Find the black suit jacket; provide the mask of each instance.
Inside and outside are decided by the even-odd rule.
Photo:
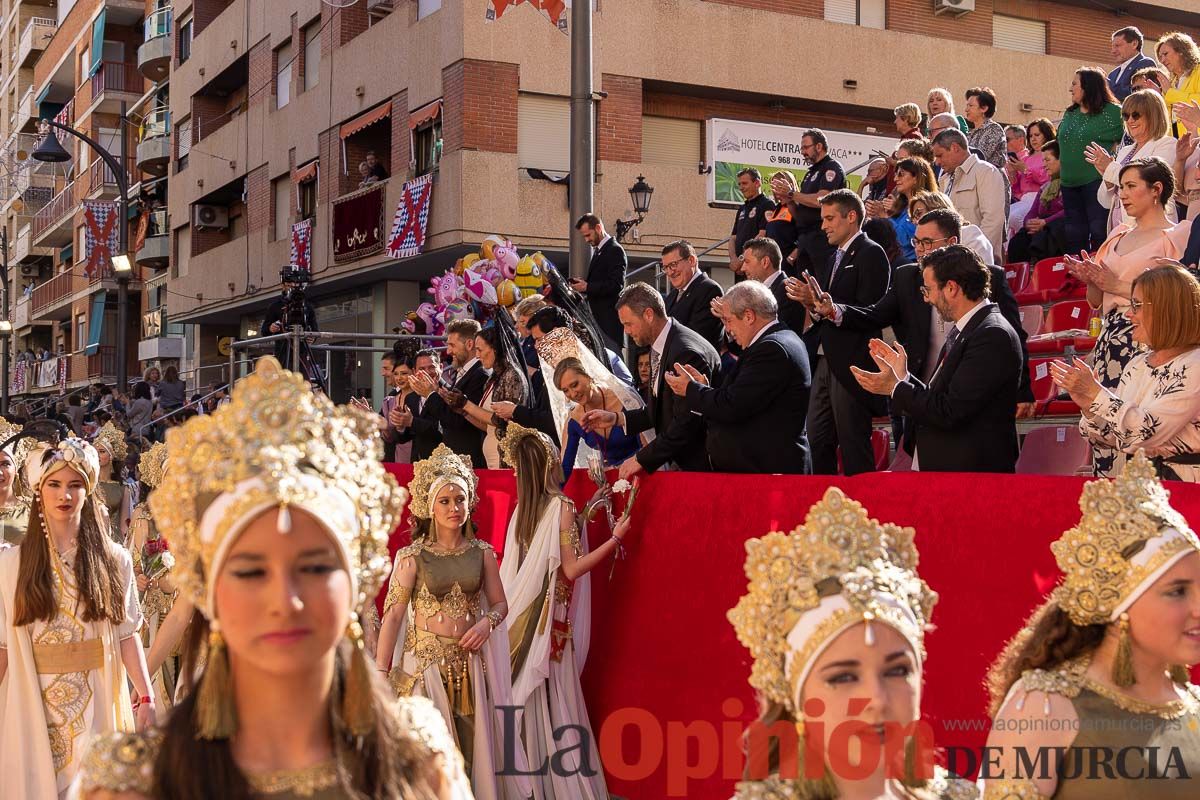
[[[686,393],[687,407],[702,414],[707,425],[706,441],[712,467],[716,471],[750,473],[811,473],[810,455],[805,427],[811,384],[811,373],[806,350],[800,338],[783,324],[776,322],[751,346],[745,349],[734,367],[724,378],[719,388],[705,387],[697,383],[690,384]]]
[[[464,416],[454,411],[436,394],[431,394],[426,401],[425,413],[440,423],[444,443],[456,453],[470,457],[475,468],[486,468],[486,463],[482,448],[484,432],[477,428]],[[481,404],[489,373],[477,361],[468,372],[456,380],[454,388],[463,393],[467,399],[476,404]]]
[[[586,294],[591,311],[604,335],[611,339],[610,345],[616,350],[622,349],[623,331],[616,309],[616,302],[625,282],[628,261],[625,252],[615,238],[610,238],[592,255],[586,280],[588,285]]]
[[[537,429],[547,434],[556,445],[561,446],[543,373],[538,368],[530,377],[530,406],[518,405],[514,408],[513,420],[524,427]]]
[[[429,458],[438,445],[442,443],[442,436],[439,422],[428,400],[425,404],[425,409],[421,411],[420,404],[421,398],[417,393],[411,392],[404,399],[405,404],[413,416],[412,425],[397,434],[397,443],[412,442],[411,463]],[[430,395],[431,400],[438,395]]]
[[[707,377],[711,386],[719,386],[721,367],[720,358],[714,347],[698,333],[675,321],[668,332],[663,351],[657,384],[657,397],[650,395],[647,408],[626,412],[627,434],[639,433],[653,427],[656,437],[638,452],[636,458],[645,470],[652,473],[669,462],[675,462],[681,469],[689,471],[706,471],[709,467],[705,444],[705,427],[703,418],[689,409],[685,399],[674,394],[662,376],[677,363],[689,365]]]
[[[701,336],[715,348],[718,347],[723,331],[722,322],[711,314],[711,301],[723,294],[721,287],[715,280],[701,272],[682,294],[672,288],[665,299],[666,309],[669,316]]]
[[[804,306],[788,297],[785,287],[786,274],[779,272],[777,277],[769,288],[776,300],[778,307],[778,320],[799,336],[803,337],[805,324],[807,320],[807,313]]]
[[[883,298],[889,287],[891,268],[885,251],[863,233],[851,243],[835,275],[832,268],[837,254],[836,249],[814,276],[822,288],[832,296],[834,303],[861,306],[873,305]],[[834,377],[876,415],[884,414],[885,404],[882,398],[863,389],[850,371],[851,365],[873,372],[878,369],[869,353],[869,339],[879,337],[881,331],[878,327],[865,330],[842,328],[825,319],[815,323],[803,337],[814,362],[819,346],[822,350]]]
[[[841,327],[859,330],[874,330],[891,326],[907,352],[909,373],[919,376],[924,374],[931,336],[931,309],[921,292],[923,284],[922,269],[919,264],[907,264],[895,268],[889,289],[879,302],[870,307],[842,306]],[[1027,366],[1028,356],[1026,345],[1027,334],[1021,324],[1018,304],[1006,280],[1003,268],[991,265],[991,297],[1005,319],[1015,331],[1021,344],[1023,367]],[[1023,368],[1018,393],[1018,402],[1034,402],[1027,368]]]
[[[1020,344],[1016,333],[994,304],[988,304],[972,317],[927,386],[913,377],[897,385],[892,396],[893,408],[915,422],[913,433],[906,435],[906,450],[915,447],[920,471],[1014,472],[1018,453],[1015,411],[1022,360]]]

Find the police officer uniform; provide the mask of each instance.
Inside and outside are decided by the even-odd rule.
[[[797,204],[796,215],[797,238],[796,243],[797,258],[794,265],[784,264],[785,272],[794,277],[804,270],[812,271],[825,265],[834,249],[821,229],[821,209]],[[832,191],[846,187],[845,173],[841,164],[826,153],[823,158],[809,167],[801,183],[799,192],[803,194],[813,194],[824,191]]]

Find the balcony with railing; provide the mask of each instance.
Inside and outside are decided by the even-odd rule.
[[[116,372],[116,347],[111,345],[99,345],[94,352],[87,355],[87,378],[94,378],[106,376],[114,376]]]
[[[95,110],[107,113],[118,112],[121,100],[131,103],[140,98],[144,91],[145,81],[136,64],[116,61],[103,61],[90,79],[90,95],[86,94]]]
[[[118,191],[116,175],[103,159],[98,156],[92,161],[88,169],[88,182],[87,199],[93,199],[109,195],[118,196]]]
[[[71,181],[45,205],[34,214],[33,237],[35,245],[49,247],[61,247],[71,243],[73,236],[71,221],[78,206],[75,195],[75,182]]]
[[[35,317],[45,319],[69,319],[71,310],[71,302],[76,293],[86,290],[89,285],[88,279],[81,271],[65,270],[34,289],[32,310]]]
[[[35,17],[29,20],[22,32],[17,53],[17,63],[19,67],[28,67],[32,65],[46,48],[53,37],[57,28],[57,20],[49,18]]]
[[[170,132],[170,115],[168,107],[160,106],[149,112],[143,120],[143,132],[137,148],[137,167],[144,172],[156,175],[162,175],[166,173],[171,157]]]
[[[32,129],[37,119],[36,96],[31,85],[17,104],[15,117],[12,122],[11,131],[24,131]]]
[[[150,212],[146,235],[141,247],[136,253],[136,260],[137,264],[155,269],[165,268],[169,262],[169,235],[168,218],[166,210]]]
[[[23,264],[36,258],[45,257],[53,255],[53,248],[33,246],[32,224],[26,224],[20,228],[12,246],[11,259],[14,264]]]
[[[155,12],[146,18],[144,25],[144,43],[138,48],[138,67],[144,77],[155,82],[160,81],[167,75],[172,55],[172,36],[173,10],[169,7]]]

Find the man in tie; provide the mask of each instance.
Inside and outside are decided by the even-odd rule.
[[[641,472],[651,473],[668,464],[690,471],[709,470],[709,462],[705,447],[705,427],[702,417],[693,413],[682,398],[676,396],[664,382],[664,368],[677,363],[688,366],[704,377],[708,385],[717,385],[720,374],[720,358],[712,344],[680,322],[667,316],[661,295],[650,285],[638,282],[627,286],[618,299],[617,310],[625,332],[640,348],[649,348],[651,364],[650,401],[646,408],[622,412],[590,411],[585,415],[584,424],[590,427],[608,427],[619,423],[629,435],[652,429],[656,434],[654,439],[620,467],[620,478],[629,479]]]
[[[743,274],[746,278],[759,281],[771,291],[778,305],[778,320],[787,326],[799,336],[803,335],[807,321],[806,310],[802,305],[789,298],[786,292],[786,277],[782,269],[782,251],[778,244],[772,239],[764,237],[750,240],[743,249]]]
[[[872,418],[886,414],[886,402],[862,389],[851,373],[850,366],[868,367],[873,365],[869,352],[869,341],[882,333],[877,328],[863,331],[844,329],[827,320],[816,320],[804,335],[810,358],[815,364],[812,382],[812,396],[808,411],[807,428],[812,447],[812,466],[815,474],[837,474],[840,447],[844,474],[851,475],[874,470],[875,459],[871,442]],[[834,303],[861,306],[871,306],[884,296],[890,282],[890,265],[885,251],[861,231],[865,211],[863,202],[853,191],[843,189],[831,192],[821,199],[822,226],[831,246],[835,248],[826,267],[813,276],[823,292],[829,293]]]
[[[747,281],[735,285],[726,293],[723,302],[726,331],[743,348],[740,358],[718,388],[709,387],[707,378],[695,368],[681,363],[672,364],[662,377],[670,391],[685,401],[688,409],[702,416],[707,426],[706,447],[712,469],[719,472],[800,474],[811,472],[805,426],[811,381],[806,349],[797,335],[776,320],[777,305],[771,292],[758,281]]]
[[[913,457],[913,468],[925,471],[988,472],[1014,472],[1018,453],[1015,411],[1023,359],[1018,335],[989,298],[991,273],[974,251],[957,244],[934,251],[922,259],[922,290],[926,300],[950,326],[928,383],[910,374],[907,353],[902,345],[891,346],[876,338],[869,344],[878,372],[852,367],[855,377],[868,392],[891,398],[894,409],[913,422],[906,425],[905,448]]]
[[[441,369],[440,359],[437,351],[433,349],[423,349],[414,356],[411,385],[414,390],[404,397],[404,408],[392,408],[388,414],[388,422],[397,432],[395,439],[398,443],[412,442],[411,457],[412,463],[428,458],[442,441],[441,427],[436,416],[430,412],[435,410],[428,402],[429,398],[438,396],[431,389],[424,395],[417,388],[420,375],[428,378],[428,384],[435,386]]]
[[[621,327],[615,308],[617,298],[625,283],[627,267],[627,256],[620,244],[606,232],[602,221],[594,213],[581,216],[574,226],[593,249],[587,279],[572,278],[570,282],[575,290],[585,295],[593,315],[601,331],[609,340],[608,346],[619,352],[623,349]]]
[[[1144,40],[1143,34],[1137,27],[1129,26],[1114,32],[1111,38],[1111,51],[1113,59],[1119,65],[1108,74],[1108,83],[1118,102],[1122,102],[1133,90],[1131,83],[1133,75],[1141,69],[1155,66],[1155,61],[1144,55],[1142,51]]]
[[[458,319],[447,325],[446,349],[452,360],[452,373],[447,379],[452,388],[441,387],[428,375],[421,373],[413,375],[412,388],[426,400],[423,414],[439,422],[445,444],[458,454],[470,457],[476,469],[487,467],[483,452],[484,432],[474,425],[462,411],[466,399],[477,405],[481,403],[489,372],[480,364],[475,352],[475,342],[480,330],[480,324],[472,319]]]
[[[667,244],[662,251],[662,269],[672,287],[665,300],[665,305],[668,316],[700,335],[714,347],[718,346],[722,333],[721,321],[711,314],[710,302],[722,295],[721,285],[700,270],[694,247],[685,239]]]

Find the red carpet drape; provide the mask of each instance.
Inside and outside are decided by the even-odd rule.
[[[1049,543],[1080,519],[1078,499],[1083,479],[992,475],[896,473],[830,479],[824,477],[663,473],[644,480],[636,505],[628,560],[618,564],[610,581],[608,566],[593,571],[593,640],[583,680],[593,729],[599,739],[612,794],[642,800],[672,797],[727,799],[742,768],[740,732],[755,715],[755,700],[747,682],[751,660],[724,616],[745,590],[744,541],[772,530],[793,530],[829,485],[837,485],[878,519],[916,528],[922,577],[941,595],[927,643],[923,716],[933,724],[939,746],[981,747],[986,737],[986,695],[983,684],[987,667],[1058,578]],[[508,517],[516,503],[513,473],[480,470],[479,535],[502,549]],[[1171,483],[1173,505],[1190,520],[1200,517],[1200,487]],[[577,470],[567,489],[580,508],[596,488]],[[607,524],[599,521],[588,533],[594,546],[607,538]],[[393,550],[409,540],[407,519],[393,537]],[[399,481],[407,485],[412,467],[389,465]]]

